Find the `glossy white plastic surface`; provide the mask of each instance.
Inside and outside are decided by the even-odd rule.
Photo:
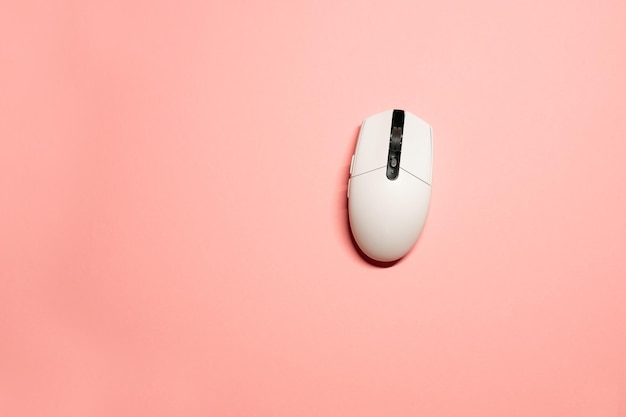
[[[425,122],[412,114],[405,112],[405,122],[403,132],[402,151],[400,164],[401,168],[409,172],[429,184],[431,184],[432,168],[432,131],[430,126]]]
[[[362,124],[357,142],[352,168],[352,176],[356,176],[381,167],[386,167],[389,145],[389,137],[391,129],[392,117],[392,111],[388,111],[368,118]]]
[[[430,125],[406,111],[399,174],[396,180],[389,180],[386,175],[387,160],[393,111],[387,111],[366,119],[361,128],[352,164],[352,173],[348,186],[350,226],[356,242],[361,250],[369,257],[377,261],[388,262],[402,258],[412,249],[424,226],[430,201],[432,168],[432,138]]]

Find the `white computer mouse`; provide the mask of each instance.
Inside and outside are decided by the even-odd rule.
[[[348,184],[348,206],[350,226],[355,240],[362,252],[373,260],[387,262],[398,260],[407,254],[415,244],[424,226],[430,202],[432,169],[432,129],[427,123],[407,111],[399,110],[389,110],[367,118],[362,124],[350,168],[350,178]]]

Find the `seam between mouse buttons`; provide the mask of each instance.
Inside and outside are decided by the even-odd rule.
[[[401,170],[409,174],[422,182],[427,185],[432,187],[432,185],[427,182],[419,177],[413,174],[405,169],[401,167],[400,168]]]
[[[355,175],[351,175],[351,178],[353,178],[369,173],[386,167],[384,164],[383,166],[369,170],[365,172],[360,173]]]

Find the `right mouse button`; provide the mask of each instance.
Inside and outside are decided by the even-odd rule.
[[[410,113],[406,112],[402,148],[402,155],[400,163],[400,168],[410,173],[430,185],[432,177],[432,141],[431,128],[427,123]]]

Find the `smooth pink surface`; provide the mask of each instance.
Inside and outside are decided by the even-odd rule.
[[[3,1],[0,17],[0,416],[626,416],[626,3],[620,1],[324,2]],[[394,267],[381,269],[362,261],[351,242],[346,214],[348,168],[362,118],[393,107],[411,110],[433,126],[435,151],[433,199],[426,228],[415,249]]]

